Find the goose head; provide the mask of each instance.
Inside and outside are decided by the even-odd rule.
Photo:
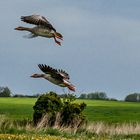
[[[44,76],[44,74],[36,74],[36,73],[32,75],[29,77],[36,78],[43,78]]]

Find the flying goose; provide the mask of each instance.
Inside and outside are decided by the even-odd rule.
[[[54,84],[55,84],[61,87],[66,87],[70,90],[75,91],[75,86],[70,83],[69,78],[70,80],[69,74],[68,74],[63,70],[58,69],[57,71],[57,69],[53,69],[52,67],[46,65],[40,64],[38,66],[42,72],[45,72],[42,74],[35,74],[31,75],[31,77],[36,78],[43,78],[53,83]]]
[[[21,21],[22,21],[27,23],[36,25],[36,26],[31,28],[19,26],[14,29],[16,30],[25,31],[29,31],[31,33],[29,37],[29,38],[33,38],[39,36],[50,38],[54,38],[54,41],[59,45],[61,45],[61,42],[57,41],[56,38],[63,40],[63,36],[60,33],[56,32],[56,30],[45,17],[38,15],[33,14],[35,15],[25,16],[21,16]]]

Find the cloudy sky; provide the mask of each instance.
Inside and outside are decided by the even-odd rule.
[[[1,19],[0,26],[0,86],[8,86],[14,94],[33,94],[51,91],[62,93],[62,89],[59,87],[43,79],[33,79],[29,76],[34,73],[42,73],[37,66],[37,64],[46,64],[56,68],[62,68],[70,74],[71,82],[76,85],[77,90],[76,94],[98,91],[105,91],[109,97],[113,97],[119,99],[123,99],[128,94],[134,92],[140,92],[140,7],[140,0],[75,0],[71,1],[65,0],[27,0],[0,0],[0,17]],[[45,16],[51,22],[58,32],[62,33],[64,37],[64,40],[61,47],[56,45],[52,39],[42,38],[40,37],[32,39],[27,39],[23,37],[29,33],[25,32],[19,32],[14,30],[15,27],[20,25],[25,26],[31,26],[20,21],[20,16],[30,15],[33,14],[39,14]]]

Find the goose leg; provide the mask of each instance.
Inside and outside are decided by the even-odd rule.
[[[61,46],[61,42],[57,41],[55,37],[54,38],[55,43]]]

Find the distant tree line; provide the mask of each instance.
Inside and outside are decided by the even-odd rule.
[[[31,98],[36,98],[40,96],[40,94],[29,95],[23,94],[14,94],[13,97],[21,97],[26,98],[24,97]]]
[[[117,99],[113,98],[109,98],[105,92],[94,92],[90,93],[83,93],[78,97],[81,99],[88,99],[103,100],[108,100],[117,101]],[[124,101],[133,102],[140,102],[140,93],[132,93],[128,95],[127,95],[124,100]]]
[[[134,102],[140,102],[140,93],[133,93],[131,94],[130,94],[125,97],[125,101]]]
[[[113,98],[109,98],[105,92],[101,92],[97,91],[96,92],[86,93],[82,93],[78,98],[83,99],[88,99],[103,100],[108,100],[117,101],[117,99]],[[11,90],[6,86],[7,87],[0,86],[0,97],[25,97],[32,98],[36,98],[40,96],[40,94],[29,95],[23,94],[12,94]],[[125,98],[124,101],[135,102],[140,102],[140,93],[130,93],[132,94],[128,94]],[[69,99],[77,98],[74,94],[61,94],[60,97],[63,98],[67,98],[68,95],[69,97]]]
[[[22,97],[35,98],[39,96],[41,95],[39,94],[30,95],[22,94],[13,94],[10,89],[6,86],[7,87],[0,86],[0,97]]]
[[[78,98],[85,99],[104,99],[102,100],[107,99],[107,96],[105,92],[94,92],[92,93],[84,94],[84,93],[80,95],[80,97]]]
[[[81,94],[79,98],[82,99],[90,99],[103,100],[110,100],[117,101],[117,99],[112,98],[108,98],[106,93],[104,92],[100,92],[96,91],[98,92],[94,92],[86,94],[85,93]]]

